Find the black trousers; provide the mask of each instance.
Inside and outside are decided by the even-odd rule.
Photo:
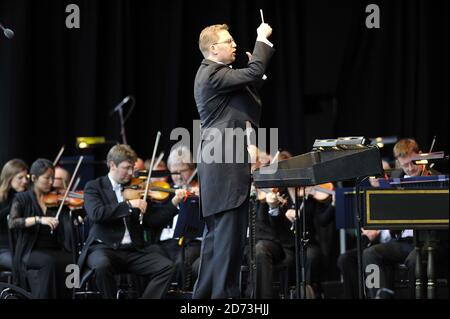
[[[372,288],[366,288],[368,298],[375,298],[378,289],[385,288],[392,288],[392,276],[388,275],[394,264],[405,263],[408,265],[408,276],[414,283],[415,273],[414,246],[411,238],[397,240],[395,239],[386,243],[375,245],[368,248],[363,251],[363,269],[366,270],[368,265],[378,265],[380,277],[379,284],[380,282],[379,288],[374,287]]]
[[[359,292],[358,281],[358,270],[357,249],[351,249],[340,255],[337,262],[338,268],[339,268],[343,278],[344,296],[345,299],[358,299],[359,297],[358,290]]]
[[[122,273],[129,273],[141,276],[146,277],[150,280],[143,292],[142,298],[149,299],[155,299],[162,298],[167,292],[174,270],[173,262],[167,258],[157,245],[152,245],[140,250],[136,250],[135,248],[114,250],[102,244],[98,244],[89,254],[87,258],[87,264],[89,268],[94,269],[97,287],[106,299],[116,299],[117,285],[114,275]]]
[[[292,267],[295,263],[295,257],[292,249],[284,249],[280,244],[270,240],[258,240],[255,248],[256,270],[256,298],[273,298],[272,289],[274,268],[282,262],[285,266]]]
[[[248,221],[248,198],[241,206],[235,209],[213,215],[206,218],[206,223],[202,242],[199,273],[198,278],[194,286],[193,299],[239,298],[240,294],[239,285],[239,280],[240,266],[242,266]]]
[[[27,262],[26,261],[27,273],[27,279],[30,286],[33,297],[37,299],[50,299],[71,298],[72,289],[66,287],[66,278],[68,274],[65,271],[68,264],[73,264],[73,258],[72,254],[59,249],[36,249],[31,252]]]
[[[173,280],[177,282],[181,288],[191,289],[197,277],[199,264],[196,260],[200,258],[201,241],[197,240],[192,240],[180,246],[177,239],[170,239],[157,243],[161,248],[169,259],[175,264],[176,269]],[[184,253],[184,261],[183,258],[183,251]]]
[[[12,258],[11,253],[9,249],[6,249],[0,248],[0,269],[5,270],[11,270],[12,268]]]
[[[284,265],[288,267],[288,271],[293,270],[295,266],[295,252],[294,248],[286,248],[281,246],[280,244],[270,240],[258,240],[255,250],[257,276],[256,291],[256,298],[260,298],[265,299],[274,298],[272,291],[273,277],[274,269],[282,263]],[[309,243],[306,249],[305,274],[305,280],[308,285],[314,284],[318,285],[319,279],[319,272],[321,255],[319,246],[314,243]]]

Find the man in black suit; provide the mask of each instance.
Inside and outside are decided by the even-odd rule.
[[[256,90],[262,83],[265,70],[274,50],[267,39],[273,31],[268,24],[262,23],[257,30],[258,37],[252,54],[246,52],[249,59],[247,67],[242,69],[232,69],[230,65],[235,60],[236,44],[228,31],[228,25],[213,25],[205,28],[201,33],[199,39],[199,47],[204,57],[196,76],[194,86],[194,93],[202,127],[202,138],[198,161],[198,171],[200,186],[201,211],[206,223],[202,244],[199,276],[194,288],[193,298],[236,298],[240,295],[239,288],[239,273],[245,243],[250,185],[250,166],[245,141],[239,145],[236,137],[230,136],[238,131],[243,132],[248,126],[258,127],[261,111],[261,102]]]
[[[150,227],[160,227],[168,223],[176,215],[178,202],[183,198],[184,192],[180,191],[168,204],[157,208],[147,206],[147,202],[141,199],[123,200],[123,186],[130,182],[133,172],[133,168],[137,157],[135,152],[127,145],[120,144],[111,148],[107,156],[107,162],[109,169],[109,174],[87,183],[84,192],[85,207],[89,220],[92,224],[89,235],[80,257],[79,264],[81,269],[85,266],[95,270],[96,283],[104,298],[115,298],[117,288],[114,275],[120,273],[131,273],[146,277],[151,279],[144,291],[142,298],[162,298],[167,291],[174,269],[172,261],[165,257],[158,246],[146,244],[143,234],[143,227],[140,223],[140,214],[143,214],[143,225]]]

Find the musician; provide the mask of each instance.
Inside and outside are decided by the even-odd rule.
[[[337,264],[342,276],[343,281],[344,295],[344,299],[354,299],[358,298],[358,258],[357,249],[353,248],[340,255],[338,258]],[[391,240],[391,236],[389,230],[369,230],[361,229],[362,241],[362,250],[381,243],[386,243]],[[372,187],[379,187],[380,185],[377,179],[370,178],[369,181]],[[388,171],[391,167],[387,161],[382,161],[383,169]]]
[[[415,280],[415,254],[413,240],[413,232],[410,228],[409,230],[395,231],[391,232],[393,239],[385,243],[369,247],[363,251],[363,266],[365,270],[368,265],[378,265],[380,272],[380,289],[392,287],[392,282],[389,282],[387,273],[392,266],[399,263],[405,263],[408,267],[408,275],[411,287],[413,287]],[[419,176],[433,175],[435,173],[423,165],[417,165],[411,159],[420,153],[419,147],[415,139],[400,139],[395,145],[393,149],[393,153],[396,160],[403,172],[403,176],[399,176],[405,178]],[[371,288],[367,290],[369,298],[375,298],[379,288]]]
[[[198,259],[200,255],[200,250],[201,238],[193,239],[186,243],[180,242],[179,238],[174,237],[174,233],[178,218],[177,214],[170,223],[164,228],[160,232],[159,244],[168,257],[176,264],[176,280],[183,288],[186,284],[183,280],[183,273],[185,272],[194,281],[198,272]],[[172,175],[173,187],[188,191],[193,194],[198,194],[198,186],[191,187],[188,183],[194,176],[195,167],[190,150],[185,146],[181,146],[172,150],[169,155],[167,163],[168,168]],[[192,179],[191,185],[195,185],[196,180]],[[182,251],[184,248],[184,261],[182,257]],[[176,201],[183,201],[183,196]],[[189,282],[186,288],[191,288]]]
[[[26,289],[29,284],[33,298],[71,298],[71,290],[65,286],[66,266],[74,263],[71,252],[72,246],[70,232],[71,222],[67,210],[63,210],[58,220],[55,216],[56,209],[46,207],[44,197],[51,190],[54,176],[54,167],[51,161],[44,159],[37,159],[30,168],[31,186],[29,190],[15,195],[11,208],[9,223],[9,227],[17,230],[17,239],[13,265],[21,287]]]
[[[194,85],[194,94],[202,126],[202,140],[198,167],[200,186],[200,203],[202,214],[206,221],[206,225],[202,245],[199,277],[194,288],[193,298],[238,298],[240,294],[239,287],[239,274],[245,243],[250,185],[250,166],[246,149],[244,145],[239,149],[234,142],[225,145],[226,133],[238,128],[244,131],[249,124],[258,127],[261,109],[261,103],[256,90],[262,83],[265,70],[274,51],[271,44],[267,39],[273,31],[268,24],[262,23],[257,30],[258,35],[253,54],[248,53],[249,60],[247,68],[233,69],[229,65],[234,62],[237,46],[229,32],[227,25],[214,25],[204,28],[199,37],[199,46],[204,58],[198,70]],[[209,156],[206,145],[222,150],[220,158],[212,162],[204,158]],[[214,134],[221,132],[221,137],[211,140],[210,133]],[[224,158],[233,155],[232,163],[227,163]],[[243,164],[234,159],[234,156],[244,158]]]
[[[0,176],[0,268],[12,270],[12,259],[8,234],[7,216],[9,215],[12,201],[16,193],[24,192],[28,186],[28,180],[27,176],[28,172],[28,165],[20,159],[12,159],[3,166]]]
[[[280,190],[278,194],[272,191],[267,192],[265,196],[260,196],[257,206],[256,231],[256,245],[255,250],[257,277],[256,288],[256,298],[273,298],[272,290],[273,278],[273,269],[282,263],[284,265],[288,267],[288,271],[292,271],[295,265],[295,237],[292,227],[296,217],[294,199],[290,197],[288,190]],[[330,214],[324,211],[328,210],[329,202],[323,203],[317,201],[311,197],[305,200],[306,206],[306,229],[309,239],[306,251],[305,276],[305,282],[312,287],[315,293],[319,293],[319,270],[321,254],[317,238],[317,231],[314,220],[319,218],[323,213]],[[279,156],[279,160],[285,160],[292,156],[287,152],[281,152]],[[263,152],[258,152],[260,158],[264,159],[265,157]]]
[[[154,167],[153,171],[168,171],[167,165],[164,160],[162,160],[158,162],[160,163],[155,163],[158,164]],[[169,182],[169,175],[165,176],[157,177],[152,177],[151,181],[153,182],[158,181]],[[148,172],[151,164],[151,159],[146,159],[145,164],[145,168]]]
[[[98,178],[87,183],[84,190],[85,209],[91,222],[91,229],[87,240],[79,259],[80,270],[86,266],[95,270],[96,283],[104,298],[115,298],[117,289],[114,275],[120,273],[130,273],[151,278],[143,293],[142,298],[162,298],[167,292],[174,269],[173,262],[166,257],[158,246],[144,242],[143,226],[152,227],[161,227],[169,222],[177,213],[176,202],[172,201],[163,206],[155,207],[142,199],[124,200],[122,188],[132,179],[134,166],[137,156],[133,149],[129,145],[120,144],[112,147],[107,154],[107,164],[110,172],[105,176]],[[140,224],[140,214],[143,214],[143,225]]]
[[[55,166],[55,175],[53,185],[53,189],[59,193],[63,195],[70,181],[71,177],[69,172],[65,169],[59,166]]]
[[[140,171],[145,169],[145,163],[142,158],[140,158],[138,157],[135,163],[134,167],[134,171]]]

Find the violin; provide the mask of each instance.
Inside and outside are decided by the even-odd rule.
[[[82,191],[70,191],[67,196],[65,200],[63,205],[67,206],[72,210],[81,208],[84,204],[84,195]],[[55,207],[60,206],[64,198],[64,195],[56,192],[51,192],[45,195],[44,196],[44,202],[47,207]]]
[[[279,188],[273,188],[269,189],[261,188],[262,189],[257,189],[257,197],[259,201],[265,201],[266,199],[267,194],[272,193],[276,195],[277,199],[280,203],[280,207],[281,206],[287,205],[288,200],[286,198],[279,194]]]
[[[152,201],[158,202],[162,202],[166,201],[171,194],[175,194],[176,189],[170,187],[169,183],[162,181],[156,181],[150,183],[149,187],[148,194]],[[140,199],[145,195],[145,186],[146,181],[140,178],[132,178],[130,185],[125,187],[123,192],[123,196],[125,200],[129,200]],[[188,192],[186,197],[195,196],[187,191]]]
[[[335,194],[334,187],[333,183],[326,183],[314,186],[313,186],[307,190],[309,190],[309,195],[313,196],[313,198],[319,201],[323,201],[327,199]]]

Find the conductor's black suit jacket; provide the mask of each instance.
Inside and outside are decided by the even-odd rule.
[[[201,122],[201,142],[197,156],[200,187],[201,210],[204,217],[209,216],[239,207],[248,197],[250,186],[250,168],[246,144],[233,142],[225,143],[225,128],[246,130],[246,121],[251,123],[253,127],[258,127],[261,113],[261,102],[256,89],[261,85],[263,76],[274,49],[264,42],[256,41],[252,57],[245,69],[232,69],[227,65],[204,59],[197,72],[194,85],[194,94]],[[205,162],[205,155],[211,155],[221,161]],[[230,163],[225,163],[226,157],[234,153],[234,160]],[[232,130],[227,130],[229,134]],[[240,160],[239,156],[245,160]]]

